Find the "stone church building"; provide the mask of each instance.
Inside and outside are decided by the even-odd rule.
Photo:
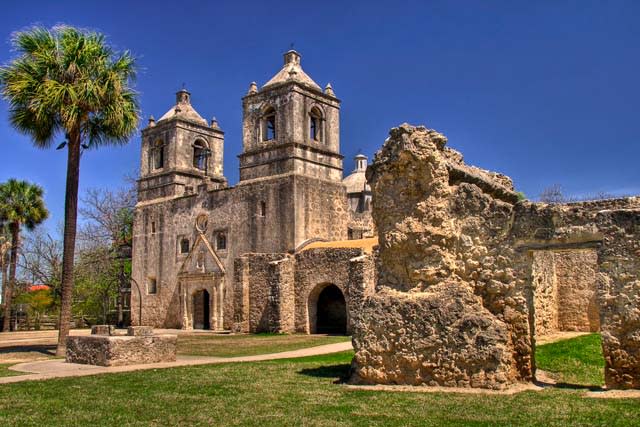
[[[192,106],[190,93],[183,89],[176,94],[176,103],[157,121],[151,118],[142,133],[141,161],[134,229],[132,278],[141,292],[132,292],[132,323],[166,328],[232,330],[246,332],[269,331],[294,332],[348,332],[350,313],[356,306],[356,297],[373,286],[373,265],[369,251],[375,240],[370,212],[371,192],[365,180],[366,156],[357,155],[355,172],[343,179],[343,157],[340,153],[340,102],[328,83],[323,91],[302,69],[299,54],[292,50],[284,54],[284,67],[260,89],[254,82],[242,99],[243,115],[242,152],[240,156],[240,179],[236,186],[229,186],[223,172],[224,132],[215,119],[208,122]]]

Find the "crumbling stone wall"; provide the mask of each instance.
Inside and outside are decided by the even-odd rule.
[[[403,125],[393,130],[366,173],[373,192],[373,217],[379,234],[380,246],[376,294],[366,298],[354,324],[353,340],[355,349],[352,382],[477,387],[499,389],[517,381],[528,380],[533,377],[532,352],[524,275],[519,276],[513,262],[514,252],[510,245],[508,232],[512,219],[513,206],[517,199],[511,181],[505,176],[465,165],[460,153],[445,147],[447,140],[443,135],[425,128]]]
[[[459,153],[446,147],[446,138],[433,130],[404,125],[393,129],[366,174],[373,191],[373,218],[379,233],[380,245],[376,293],[363,299],[362,308],[354,318],[354,356],[351,381],[357,383],[421,384],[501,389],[515,382],[532,380],[534,373],[535,330],[550,331],[554,329],[595,330],[599,321],[595,318],[599,311],[605,361],[605,378],[608,388],[640,387],[640,198],[556,205],[518,201],[509,177],[465,165]],[[597,305],[594,300],[594,277],[598,277]]]
[[[533,203],[521,203],[516,205],[512,234],[519,253],[535,250],[591,249],[596,251],[599,272],[597,276],[597,304],[599,309],[603,351],[605,359],[605,382],[608,388],[640,388],[640,282],[638,278],[640,271],[640,197],[620,199],[555,205]]]
[[[545,336],[559,331],[558,322],[558,312],[559,308],[558,299],[558,288],[555,268],[554,255],[553,251],[532,251],[531,284],[535,318],[535,336]]]
[[[593,249],[578,249],[574,250],[562,250],[553,252],[557,284],[558,300],[558,330],[565,331],[596,332],[600,327],[598,306],[596,299],[596,289],[598,269],[597,262],[597,252]]]
[[[596,249],[581,249],[541,250],[532,251],[531,283],[533,294],[535,325],[535,335],[539,337],[563,331],[597,332],[600,326],[598,305],[596,299],[596,282],[598,270]]]

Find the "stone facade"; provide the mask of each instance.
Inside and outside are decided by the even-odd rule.
[[[353,340],[356,351],[351,381],[357,383],[418,384],[499,389],[534,378],[536,328],[545,333],[555,330],[602,330],[606,385],[611,388],[639,387],[640,335],[639,309],[640,198],[558,205],[519,202],[509,177],[463,164],[461,154],[445,146],[447,141],[443,135],[423,127],[404,125],[394,128],[366,174],[373,192],[373,219],[379,234],[378,276],[374,295],[365,296],[354,320]]]
[[[243,149],[240,155],[240,183],[230,188],[223,173],[224,133],[215,119],[207,123],[192,106],[190,93],[183,89],[177,93],[175,105],[157,121],[152,119],[142,132],[141,173],[138,183],[139,200],[135,213],[133,251],[133,280],[141,290],[142,301],[134,291],[132,297],[132,322],[167,328],[208,328],[216,330],[249,330],[244,326],[249,319],[235,320],[237,312],[256,305],[246,298],[260,299],[266,289],[257,289],[256,281],[236,282],[245,273],[233,269],[244,254],[276,254],[258,256],[273,261],[312,240],[334,241],[347,239],[354,212],[349,206],[346,186],[342,180],[342,156],[340,152],[340,102],[329,85],[324,91],[302,70],[298,52],[286,52],[283,69],[260,89],[253,83],[243,100]],[[280,323],[253,325],[250,329],[294,329],[293,321],[276,317]],[[365,224],[371,212],[362,208],[357,214]],[[282,289],[283,304],[293,290]],[[285,282],[286,271],[277,270]],[[246,287],[252,288],[252,292],[242,291]]]

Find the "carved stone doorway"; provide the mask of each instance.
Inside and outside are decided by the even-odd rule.
[[[211,301],[209,292],[204,289],[193,293],[193,329],[203,329],[207,330],[211,329],[210,314],[210,309]]]

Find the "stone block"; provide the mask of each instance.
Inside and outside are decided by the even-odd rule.
[[[91,335],[89,336],[70,336],[67,340],[66,362],[103,366],[118,366],[176,361],[176,353],[177,335],[129,336],[117,336]]]
[[[127,335],[130,336],[149,336],[153,335],[153,328],[150,326],[130,326],[127,331]]]
[[[91,329],[91,334],[94,335],[114,335],[115,331],[115,327],[112,325],[93,325]]]

